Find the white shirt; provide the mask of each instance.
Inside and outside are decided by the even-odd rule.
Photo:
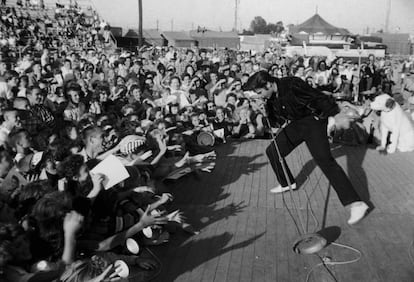
[[[9,91],[8,86],[6,82],[0,82],[0,97],[7,99],[8,93]]]
[[[181,90],[177,90],[173,92],[172,91],[171,95],[175,95],[176,96],[179,103],[180,109],[184,108],[190,105],[189,99],[187,97],[185,92]]]
[[[7,144],[9,133],[10,135],[10,130],[5,127],[6,126],[1,125],[0,128],[0,145],[6,146],[5,145]]]

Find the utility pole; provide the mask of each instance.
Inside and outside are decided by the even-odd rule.
[[[389,24],[390,18],[391,4],[391,0],[388,0],[387,2],[386,17],[385,28],[385,32],[389,32]]]
[[[138,44],[139,48],[141,48],[143,44],[143,36],[142,21],[143,17],[142,16],[142,0],[138,0],[138,7],[139,17],[138,34]]]
[[[234,29],[233,27],[234,31],[236,31],[237,33],[238,27],[238,18],[239,2],[241,0],[235,0],[235,7],[234,22]]]
[[[159,29],[159,21],[157,18],[156,23],[156,28],[158,32]]]
[[[171,31],[175,30],[174,29],[173,27],[174,25],[174,21],[175,20],[171,19]]]

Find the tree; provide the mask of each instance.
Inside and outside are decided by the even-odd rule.
[[[281,34],[285,29],[282,21],[279,21],[275,24],[276,28],[274,32],[277,34]]]
[[[256,16],[251,22],[250,27],[251,32],[252,32],[256,34],[266,34],[273,33],[277,35],[280,35],[285,29],[282,21],[279,21],[275,23],[277,24],[271,23],[266,23],[265,19],[260,16]]]
[[[267,24],[265,20],[265,19],[260,16],[256,16],[251,22],[250,26],[250,30],[254,33],[267,33]]]

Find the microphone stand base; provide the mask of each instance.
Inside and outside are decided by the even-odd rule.
[[[295,243],[293,247],[293,251],[298,254],[300,254],[307,255],[316,253],[323,249],[327,244],[327,240],[323,237],[320,235],[316,233],[312,233],[308,234],[305,234],[300,237]]]

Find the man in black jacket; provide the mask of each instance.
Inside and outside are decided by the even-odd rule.
[[[295,180],[284,158],[301,143],[305,142],[311,154],[334,188],[342,204],[349,207],[351,214],[348,223],[353,225],[363,218],[368,208],[367,204],[362,201],[343,170],[337,163],[331,154],[327,133],[328,118],[334,116],[339,113],[338,104],[328,96],[313,88],[297,77],[288,77],[280,79],[275,78],[265,71],[260,71],[249,78],[245,86],[245,90],[254,90],[257,94],[255,98],[266,101],[266,114],[272,126],[283,127],[272,143],[265,150],[280,185],[270,190],[274,193],[281,193],[289,190],[289,186],[275,146],[276,141],[283,160],[292,189],[297,189]]]

